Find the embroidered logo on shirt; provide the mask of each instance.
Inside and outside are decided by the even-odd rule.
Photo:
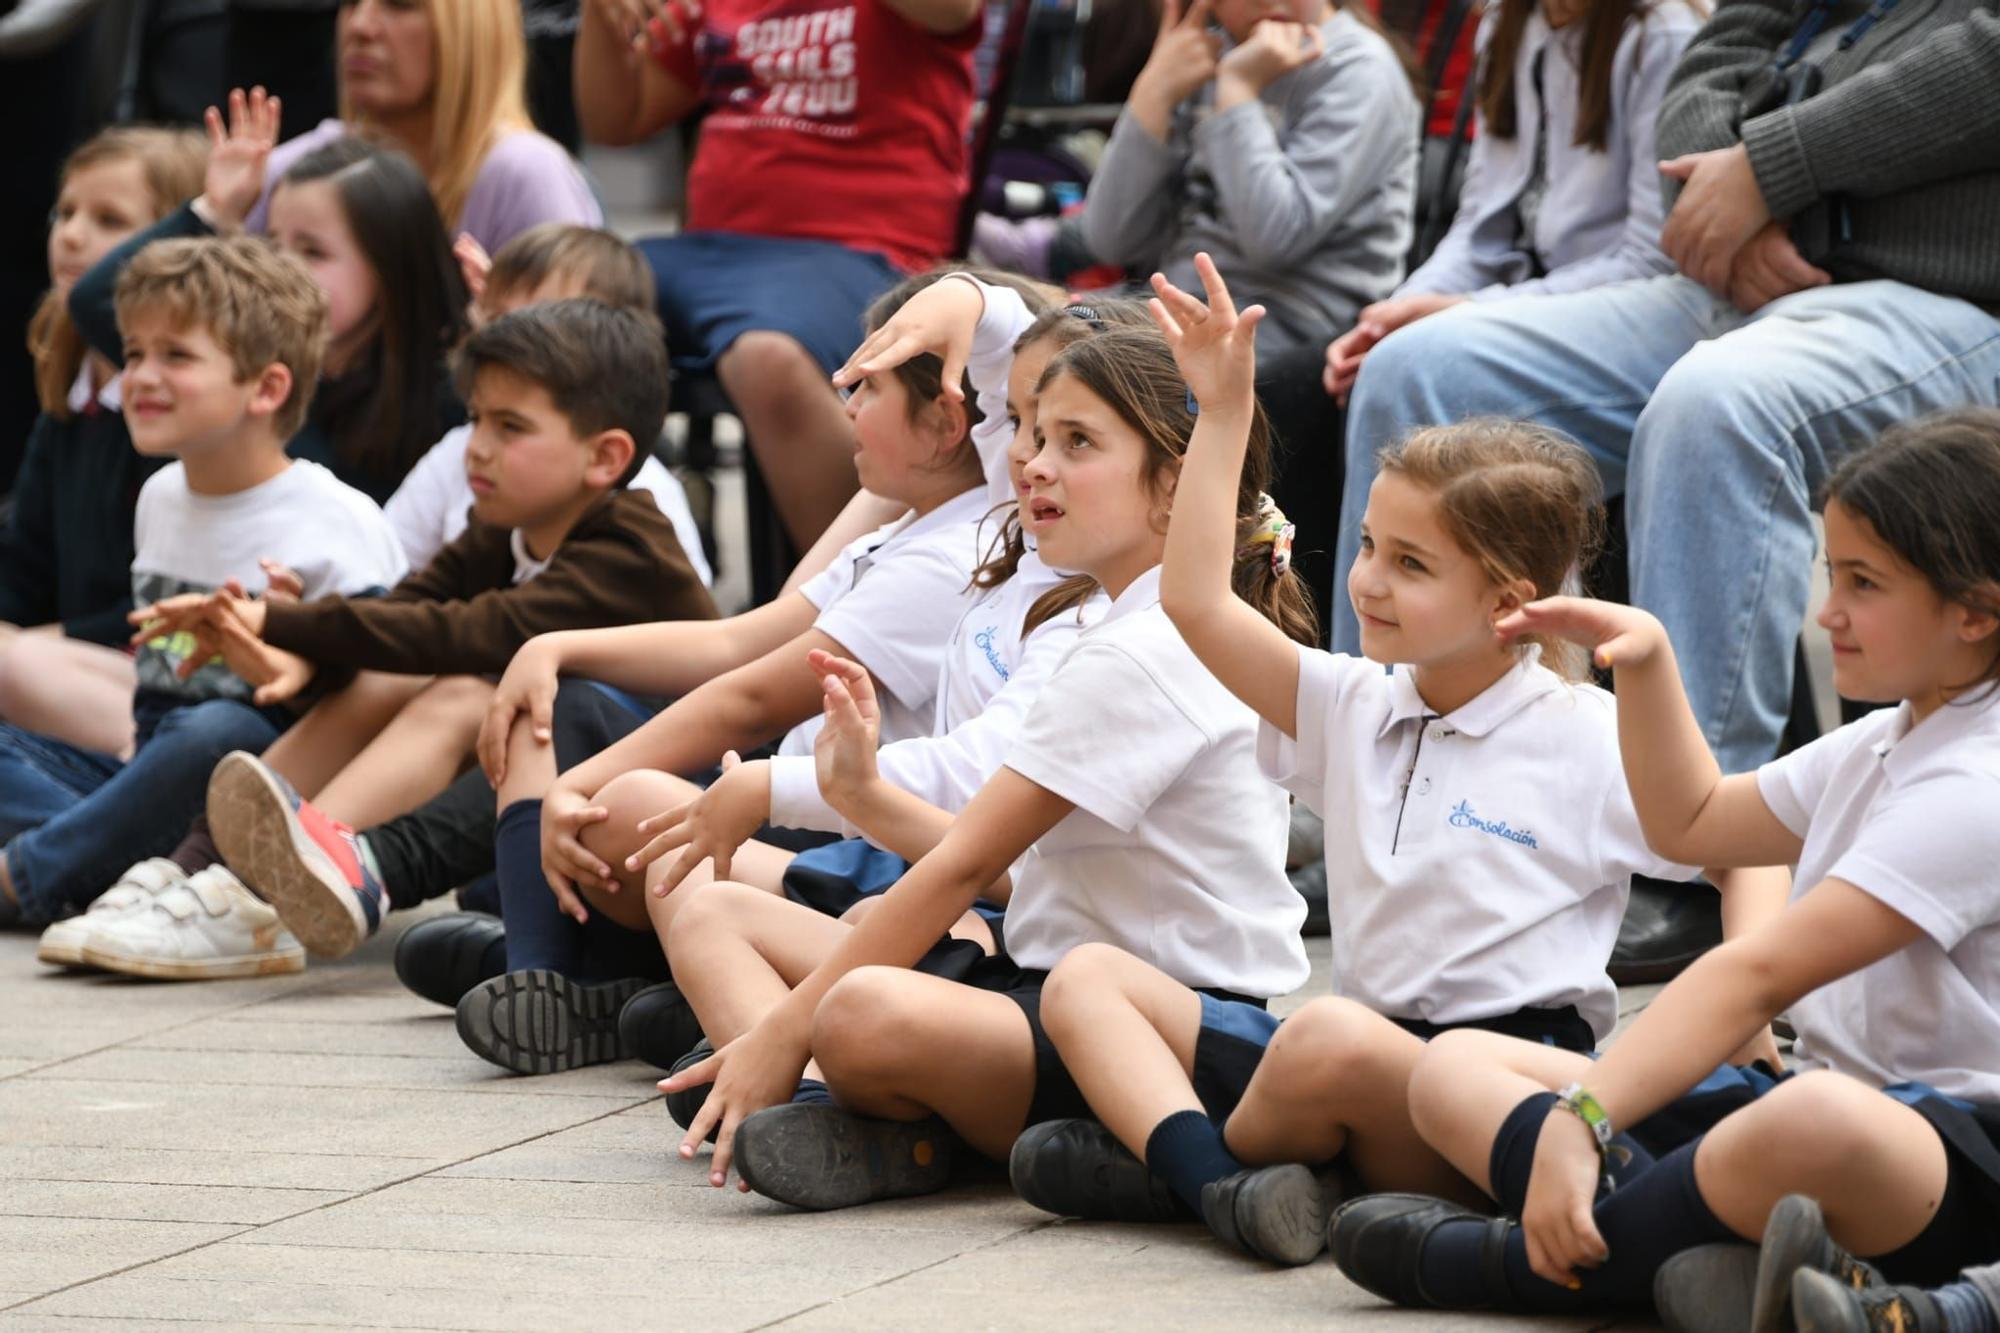
[[[1478,817],[1468,801],[1462,800],[1451,811],[1448,821],[1452,827],[1472,829],[1511,841],[1532,849],[1538,849],[1538,841],[1530,832],[1513,828],[1503,820],[1489,820]]]
[[[994,644],[997,626],[987,626],[975,635],[975,643],[983,652],[989,664],[1003,682],[1010,679],[1010,672],[994,648]]]

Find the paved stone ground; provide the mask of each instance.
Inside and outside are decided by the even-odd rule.
[[[0,1329],[73,1328],[86,1321],[168,1327],[188,1324],[463,1329],[603,1328],[750,1329],[1073,1327],[1506,1328],[1516,1321],[1392,1313],[1344,1282],[1330,1263],[1276,1272],[1225,1253],[1196,1228],[1132,1228],[1057,1222],[1013,1198],[999,1179],[942,1196],[821,1216],[706,1188],[704,1171],[671,1155],[672,1128],[642,1067],[629,1063],[546,1078],[510,1078],[462,1049],[447,1013],[401,990],[389,968],[390,940],[295,977],[182,986],[48,972],[33,961],[30,938],[0,936],[0,1320]],[[1554,1321],[1532,1326],[1580,1333],[1589,1323]],[[1324,992],[1322,973],[1297,998]]]

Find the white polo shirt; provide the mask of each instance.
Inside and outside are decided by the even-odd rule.
[[[1301,647],[1296,743],[1268,723],[1260,726],[1258,755],[1264,773],[1293,792],[1324,819],[1335,990],[1387,1016],[1450,1023],[1505,1015],[1524,1008],[1575,1006],[1601,1040],[1617,1023],[1617,992],[1606,971],[1635,873],[1687,880],[1695,874],[1648,851],[1622,774],[1613,697],[1594,686],[1569,684],[1540,664],[1537,649],[1472,701],[1443,717],[1431,712],[1419,694],[1410,668]]]
[[[930,734],[938,682],[952,629],[971,600],[971,578],[990,537],[982,521],[989,507],[984,486],[967,490],[922,517],[906,515],[847,545],[822,572],[798,589],[819,611],[813,625],[838,642],[874,677],[880,688],[882,743]],[[823,718],[816,715],[787,734],[779,753],[809,756]]]
[[[1791,1008],[1801,1067],[1829,1067],[1877,1085],[1916,1081],[1969,1101],[2000,1105],[2000,697],[1990,693],[1962,705],[1942,707],[1914,727],[1909,704],[1871,714],[1759,769],[1758,790],[1774,815],[1804,842],[1794,881],[1795,899],[1831,877],[1849,882],[1915,924],[1924,934],[1901,951],[1813,992]]]
[[[1009,904],[1006,943],[1009,954],[1024,968],[1051,969],[1075,945],[1095,941],[1116,945],[1190,986],[1223,988],[1259,998],[1286,994],[1307,979],[1308,967],[1299,933],[1306,909],[1284,874],[1287,810],[1284,795],[1256,772],[1256,717],[1203,667],[1161,610],[1157,566],[1121,593],[1099,624],[1082,633],[1039,695],[1005,766],[1076,805],[1025,857]]]

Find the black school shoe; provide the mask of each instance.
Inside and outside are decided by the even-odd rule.
[[[1030,1125],[1017,1139],[1009,1154],[1008,1171],[1013,1190],[1025,1201],[1049,1213],[1088,1220],[1139,1223],[1181,1222],[1189,1219],[1188,1211],[1165,1183],[1136,1158],[1101,1122],[1085,1119],[1061,1119]]]
[[[1854,1290],[1882,1286],[1880,1271],[1845,1251],[1830,1238],[1819,1203],[1803,1195],[1789,1195],[1779,1201],[1770,1212],[1762,1238],[1749,1327],[1752,1333],[1777,1333],[1790,1327],[1790,1305],[1794,1275],[1803,1269],[1819,1272]]]
[[[826,1102],[811,1102],[769,1107],[742,1120],[735,1133],[734,1163],[744,1182],[761,1195],[799,1208],[818,1211],[850,1207],[879,1200],[928,1194],[948,1185],[959,1140],[942,1119],[934,1116],[913,1123],[863,1117]]]
[[[505,971],[505,928],[499,918],[478,912],[457,912],[424,920],[407,929],[397,941],[394,956],[395,973],[402,985],[423,998],[453,1009],[468,991]]]
[[[1203,1217],[1211,1232],[1226,1243],[1269,1262],[1290,1266],[1309,1264],[1326,1246],[1330,1215],[1339,1198],[1309,1168],[1294,1163],[1242,1171],[1203,1186],[1201,1197]]]
[[[677,1092],[664,1094],[664,1101],[669,1115],[682,1130],[687,1130],[705,1102],[712,1085],[705,1083]],[[676,1074],[712,1056],[715,1050],[705,1037],[670,1066],[669,1073]],[[707,1141],[714,1142],[718,1126],[710,1131]]]
[[[623,1004],[646,983],[634,978],[598,984],[575,982],[551,970],[509,972],[473,987],[456,1005],[456,1030],[468,1048],[492,1063],[521,1074],[548,1074],[627,1058],[619,1039],[617,1016]]]
[[[1793,1275],[1791,1286],[1791,1309],[1797,1333],[1944,1333],[1946,1323],[1930,1294],[1914,1288],[1878,1286],[1857,1288],[1832,1275],[1812,1269],[1801,1269]]]
[[[1504,1268],[1505,1247],[1511,1223],[1503,1218],[1489,1218],[1447,1201],[1415,1194],[1391,1193],[1364,1196],[1344,1203],[1335,1211],[1327,1239],[1335,1263],[1346,1277],[1373,1295],[1407,1308],[1442,1308],[1421,1286],[1421,1256],[1425,1240],[1438,1225],[1461,1218],[1475,1219],[1488,1225],[1480,1250],[1480,1264],[1487,1300],[1481,1308],[1510,1309],[1515,1305],[1506,1283]]]
[[[1629,985],[1667,982],[1722,940],[1719,893],[1705,883],[1679,884],[1634,875],[1628,905],[1607,970],[1616,984]]]
[[[620,1044],[635,1057],[668,1072],[704,1038],[699,1022],[683,994],[672,981],[646,986],[626,1001],[617,1018]]]
[[[1756,1247],[1741,1243],[1716,1243],[1694,1247],[1671,1256],[1656,1272],[1652,1290],[1655,1307],[1669,1333],[1742,1333],[1749,1325],[1756,1287],[1759,1253]]]

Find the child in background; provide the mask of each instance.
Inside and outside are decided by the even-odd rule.
[[[374,932],[391,907],[352,828],[398,814],[446,787],[468,758],[493,675],[534,632],[673,616],[712,617],[715,609],[649,494],[625,489],[644,456],[635,442],[655,435],[666,410],[668,376],[661,330],[651,316],[586,299],[531,306],[482,327],[458,355],[459,384],[474,417],[465,455],[476,520],[426,567],[383,597],[302,602],[247,599],[231,591],[149,607],[147,615],[216,643],[240,674],[262,683],[259,702],[295,698],[310,684],[325,692],[356,670],[383,674],[369,692],[407,701],[373,740],[346,688],[314,708],[260,760],[242,752],[225,757],[209,782],[208,813],[172,855],[181,878],[235,873],[317,957],[341,958]],[[246,915],[238,910],[185,916],[157,908],[137,884],[76,921],[56,924],[43,938],[44,960],[70,942],[83,963],[139,975],[184,979],[235,974],[255,945]],[[298,789],[315,795],[319,818],[301,819]]]
[[[1024,469],[1023,523],[1044,562],[1091,575],[1114,600],[1104,619],[1085,633],[1042,690],[1005,761],[938,842],[815,967],[759,958],[751,938],[734,945],[735,975],[715,987],[682,977],[704,1026],[726,1027],[721,1009],[742,1004],[744,980],[761,975],[772,1002],[734,1041],[661,1085],[670,1094],[714,1080],[681,1148],[686,1157],[717,1127],[710,1182],[722,1186],[733,1163],[748,1187],[799,1207],[831,1208],[944,1187],[958,1140],[999,1159],[1027,1125],[1082,1113],[1083,1102],[1037,1017],[1046,970],[1084,943],[1118,943],[1194,986],[1252,1002],[1288,992],[1308,974],[1299,932],[1305,906],[1283,876],[1286,800],[1256,773],[1254,717],[1191,654],[1159,607],[1160,565],[1168,508],[1200,402],[1223,400],[1226,363],[1181,367],[1154,330],[1112,330],[1064,349],[1041,375],[1034,455]],[[1315,637],[1303,588],[1254,537],[1263,528],[1261,493],[1269,471],[1267,431],[1257,416],[1235,494],[1238,590],[1303,643]],[[977,961],[952,980],[913,969],[967,907],[1032,849],[1008,902],[1004,953]],[[721,963],[715,949],[686,951],[676,940],[675,955]],[[810,1059],[824,1077],[800,1082]]]
[[[307,595],[381,590],[405,572],[400,549],[375,504],[315,464],[290,460],[284,450],[307,411],[326,338],[328,300],[301,264],[256,239],[213,239],[164,242],[133,258],[120,277],[115,305],[123,333],[124,411],[135,449],[144,455],[177,457],[143,488],[135,517],[134,604],[145,606],[182,593],[213,591],[232,579],[261,588],[260,557],[271,556],[297,571]],[[252,686],[219,663],[203,660],[181,671],[197,648],[192,634],[141,635],[133,710],[138,746],[129,764],[0,725],[0,889],[0,919],[39,926],[84,907],[131,857],[167,850],[200,807],[200,786],[223,753],[266,746],[290,719],[280,710],[254,707]],[[258,966],[285,969],[296,952],[264,907]],[[225,883],[186,885],[176,906],[194,911],[240,892]]]
[[[1938,1283],[2000,1252],[2000,842],[1992,812],[2000,792],[2000,413],[1981,408],[1914,421],[1849,456],[1828,480],[1824,512],[1831,591],[1817,618],[1834,642],[1835,685],[1842,697],[1894,703],[1750,773],[1724,776],[1696,722],[1661,622],[1639,609],[1563,597],[1530,605],[1501,624],[1505,634],[1556,634],[1583,645],[1616,674],[1623,765],[1647,840],[1664,855],[1716,864],[1795,863],[1793,899],[1777,917],[1697,960],[1597,1062],[1490,1034],[1452,1033],[1431,1044],[1411,1081],[1412,1116],[1423,1137],[1498,1203],[1509,1224],[1413,1194],[1355,1200],[1337,1213],[1329,1243],[1344,1272],[1369,1290],[1405,1305],[1552,1311],[1720,1301],[1725,1289],[1711,1250],[1667,1261],[1698,1246],[1791,1231],[1790,1193],[1817,1198],[1832,1245],[1767,1246],[1754,1283],[1733,1286],[1740,1304],[1716,1314],[1733,1328],[1780,1329],[1800,1265],[1850,1274],[1861,1255],[1893,1282]],[[1793,1074],[1718,1068],[1722,1060],[1782,1011],[1797,1030]],[[1619,1186],[1604,1193],[1599,1180],[1615,1166]]]
[[[1236,557],[1223,487],[1238,471],[1250,420],[1253,308],[1238,316],[1211,261],[1200,259],[1208,306],[1161,279],[1158,316],[1184,362],[1221,353],[1242,369],[1229,397],[1205,399],[1175,502],[1164,567],[1163,606],[1199,659],[1260,716],[1259,765],[1329,823],[1326,857],[1336,996],[1314,1000],[1288,1019],[1200,996],[1157,968],[1102,946],[1074,950],[1051,975],[1043,1021],[1098,1118],[1031,1128],[1010,1159],[1017,1191],[1036,1206],[1071,1215],[1154,1221],[1185,1206],[1228,1243],[1275,1262],[1306,1263],[1323,1248],[1329,1204],[1311,1168],[1342,1159],[1365,1188],[1423,1188],[1450,1196],[1472,1192],[1410,1126],[1405,1088],[1425,1040],[1453,1027],[1481,1027],[1585,1053],[1617,1023],[1617,991],[1605,973],[1633,873],[1691,875],[1647,851],[1618,769],[1612,697],[1582,681],[1583,662],[1549,644],[1503,640],[1494,623],[1527,601],[1574,583],[1601,526],[1601,487],[1583,449],[1542,429],[1486,420],[1422,431],[1387,450],[1347,589],[1369,631],[1364,659],[1293,645],[1232,594],[1227,577]]]
[[[205,159],[203,138],[185,131],[120,127],[103,131],[73,152],[66,163],[47,242],[51,285],[28,331],[42,413],[32,427],[8,516],[0,530],[0,720],[91,751],[124,758],[132,747],[130,698],[135,682],[131,656],[122,649],[129,632],[133,515],[142,482],[167,461],[135,453],[121,413],[116,365],[85,345],[66,309],[72,285],[121,241],[164,215],[200,190]]]
[[[470,318],[475,326],[530,304],[583,296],[651,314],[655,299],[653,277],[636,250],[609,231],[561,223],[544,223],[521,232],[490,259],[463,237],[456,248],[474,294]],[[418,461],[383,507],[414,569],[420,568],[464,530],[474,499],[463,464],[471,427],[463,424],[450,430]],[[713,575],[703,552],[698,528],[682,485],[655,457],[652,442],[641,441],[642,465],[630,488],[650,493],[675,530],[687,559],[706,586]]]
[[[302,259],[328,296],[330,315],[324,377],[303,427],[288,447],[293,457],[319,462],[381,504],[443,431],[462,420],[462,409],[451,392],[444,357],[465,331],[465,287],[422,173],[402,154],[355,139],[341,139],[316,150],[289,167],[272,197],[268,233],[281,249]],[[119,269],[153,240],[236,232],[262,188],[263,171],[278,129],[278,106],[259,91],[247,97],[232,92],[228,125],[213,107],[208,119],[211,150],[203,195],[121,246],[75,285],[69,302],[73,317],[93,348],[115,359],[119,342],[110,299]]]

